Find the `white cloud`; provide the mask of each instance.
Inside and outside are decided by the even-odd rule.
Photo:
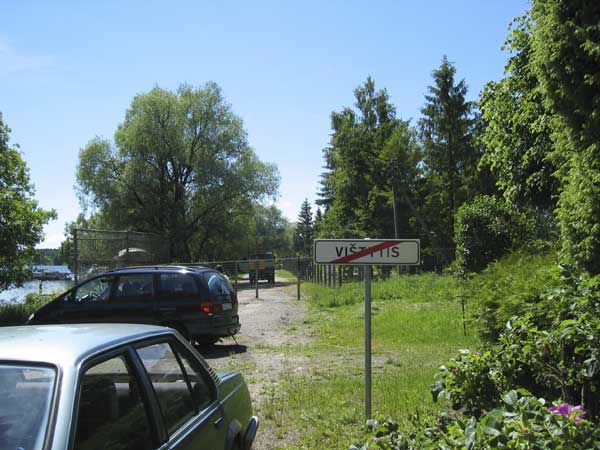
[[[6,74],[18,72],[36,71],[48,68],[54,64],[54,60],[52,57],[45,55],[28,54],[18,51],[4,39],[0,38],[0,74]]]

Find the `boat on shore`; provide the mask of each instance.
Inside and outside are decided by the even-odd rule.
[[[63,272],[55,271],[50,271],[36,270],[32,272],[32,279],[35,280],[47,281],[60,280],[68,280],[72,279],[72,274]]]

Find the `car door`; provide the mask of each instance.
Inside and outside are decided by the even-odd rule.
[[[109,302],[109,307],[104,310],[104,315],[102,318],[104,322],[129,323],[145,323],[150,324],[155,323],[154,312],[154,273],[127,273],[118,275]]]
[[[99,357],[83,365],[78,381],[71,435],[71,450],[152,450],[157,448],[159,440],[156,424],[152,411],[156,409],[144,394],[144,385],[127,350],[112,352],[110,357]]]
[[[147,373],[155,393],[166,435],[166,441],[161,449],[194,450],[218,450],[225,449],[228,425],[224,419],[222,408],[218,401],[218,391],[214,380],[193,354],[174,338],[164,341],[159,341],[149,345],[144,344],[136,347],[136,351]]]
[[[57,320],[61,323],[85,323],[102,322],[109,308],[109,300],[114,287],[115,277],[111,275],[104,275],[87,281],[75,288],[68,294],[59,299],[61,306],[57,312]]]

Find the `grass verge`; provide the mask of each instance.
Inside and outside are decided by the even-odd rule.
[[[260,408],[265,414],[265,426],[277,428],[279,434],[290,433],[294,435],[281,449],[347,449],[349,444],[361,437],[364,420],[364,328],[363,284],[358,282],[336,289],[309,284],[303,286],[309,302],[308,325],[314,338],[310,343],[276,349],[294,356],[302,355],[308,359],[308,371],[285,370],[278,382],[264,395]],[[402,423],[418,421],[420,416],[439,410],[440,406],[433,402],[428,388],[438,367],[461,348],[479,346],[477,337],[463,335],[462,314],[460,304],[455,298],[457,288],[453,277],[424,274],[398,277],[373,283],[372,327],[373,331],[373,412],[394,417]]]

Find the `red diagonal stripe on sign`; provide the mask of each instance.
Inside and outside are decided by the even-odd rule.
[[[400,244],[400,242],[384,242],[360,251],[353,254],[342,257],[333,261],[332,264],[349,262],[362,257],[390,247],[392,247]]]

